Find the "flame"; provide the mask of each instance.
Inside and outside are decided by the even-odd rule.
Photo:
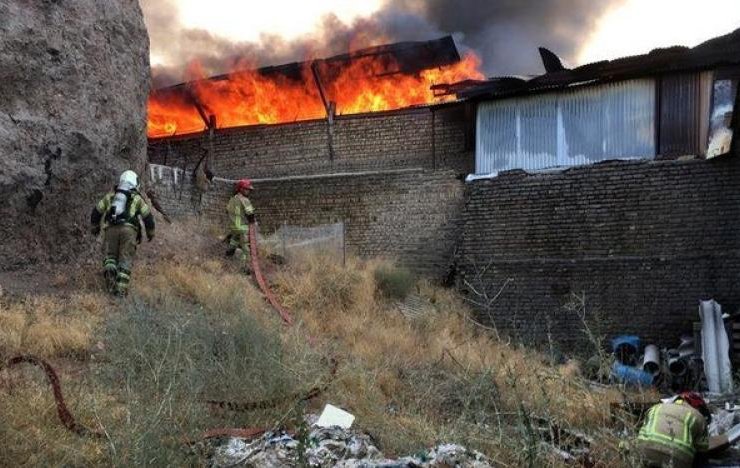
[[[302,79],[298,80],[279,75],[263,75],[257,70],[233,72],[225,79],[201,80],[191,83],[190,92],[202,106],[205,113],[216,115],[218,128],[260,124],[269,124],[323,118],[326,113],[309,64],[301,70]],[[459,63],[443,67],[424,70],[417,74],[406,74],[399,71],[397,64],[374,57],[365,57],[353,60],[336,72],[322,78],[327,98],[335,102],[337,114],[351,114],[398,109],[411,106],[444,102],[453,97],[436,97],[430,87],[434,85],[483,78],[479,70],[480,60],[473,53],[467,53]],[[150,95],[148,105],[148,134],[150,138],[203,131],[207,127],[192,102],[175,93],[155,92]],[[197,67],[190,72],[199,74]]]

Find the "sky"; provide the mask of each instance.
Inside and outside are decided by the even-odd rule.
[[[140,0],[151,36],[151,55],[155,78],[158,73],[182,74],[187,62],[196,58],[211,73],[221,72],[238,57],[245,56],[259,66],[306,59],[308,55],[324,55],[345,52],[358,25],[389,41],[433,39],[445,34],[452,34],[461,50],[473,50],[481,56],[485,74],[533,74],[542,72],[536,47],[542,45],[550,48],[572,65],[647,52],[653,48],[675,45],[693,46],[705,40],[740,28],[740,0],[208,0]]]

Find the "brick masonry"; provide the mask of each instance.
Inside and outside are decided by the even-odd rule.
[[[274,231],[283,223],[306,226],[343,221],[346,226],[346,241],[348,250],[363,256],[383,256],[397,259],[423,274],[439,277],[447,273],[451,265],[455,247],[459,241],[464,185],[454,171],[434,171],[422,169],[403,170],[254,180],[255,190],[251,199],[255,207],[261,231],[267,233]],[[150,165],[150,175],[159,199],[167,213],[174,217],[197,213],[209,222],[226,226],[225,207],[233,189],[233,182],[216,180],[212,189],[201,197],[193,188],[190,177],[183,177],[181,170],[162,166]]]
[[[713,160],[616,162],[574,168],[563,172],[534,174],[513,171],[467,184],[458,280],[467,298],[478,303],[480,318],[503,332],[525,342],[547,343],[549,337],[569,350],[585,349],[584,322],[595,332],[610,336],[622,333],[636,333],[646,340],[676,346],[680,335],[691,330],[691,322],[698,320],[698,300],[713,297],[729,312],[736,312],[740,303],[740,240],[737,224],[740,219],[740,158],[730,155]],[[574,303],[574,294],[585,298],[585,316],[569,309]]]
[[[473,115],[466,105],[455,104],[357,116],[338,117],[331,129],[322,121],[217,130],[212,167],[217,176],[232,179],[248,176],[257,179],[254,200],[263,231],[270,232],[283,223],[308,226],[345,220],[348,248],[363,256],[394,256],[418,271],[440,278],[447,273],[454,258],[460,289],[475,306],[481,320],[522,341],[545,345],[550,338],[568,351],[585,349],[585,323],[597,334],[635,333],[664,345],[675,345],[680,334],[691,330],[700,298],[714,297],[732,313],[740,307],[740,240],[735,226],[740,214],[740,155],[711,160],[610,162],[552,173],[506,172],[495,178],[462,184],[460,176],[473,171],[472,130]],[[198,213],[214,223],[222,224],[231,184],[220,180],[201,198],[181,172],[157,164],[186,168],[189,175],[210,144],[205,134],[149,142],[154,183],[167,211],[175,215]],[[569,309],[577,296],[585,298],[585,316]]]
[[[247,177],[258,178],[414,168],[449,169],[461,174],[472,172],[474,163],[471,108],[463,103],[360,115],[337,117],[331,127],[323,120],[264,126],[255,126],[216,130],[214,141],[214,155],[211,166],[216,175],[226,178]],[[209,149],[209,138],[206,133],[174,138],[151,140],[149,144],[149,159],[152,163],[192,169]]]

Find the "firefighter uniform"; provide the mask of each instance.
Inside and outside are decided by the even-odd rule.
[[[109,292],[119,295],[127,294],[131,277],[133,264],[137,246],[141,239],[141,221],[143,221],[148,240],[153,239],[155,226],[153,216],[149,207],[135,189],[126,193],[127,199],[124,212],[114,220],[110,215],[113,205],[116,192],[111,192],[105,195],[92,210],[91,217],[92,233],[97,234],[100,230],[101,222],[103,230],[103,270]]]
[[[646,420],[639,432],[637,443],[646,467],[671,467],[680,468],[692,466],[697,452],[706,452],[708,448],[707,420],[698,410],[679,399],[672,403],[661,403],[650,408],[647,415]]]
[[[248,232],[249,224],[249,220],[253,219],[255,211],[250,201],[242,192],[235,194],[229,201],[227,207],[227,211],[229,218],[229,249],[228,254],[233,255],[237,248],[241,250],[241,259],[249,264],[250,258],[249,236]]]

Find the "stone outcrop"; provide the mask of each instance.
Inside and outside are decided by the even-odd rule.
[[[149,42],[138,0],[113,0],[102,2],[94,0],[0,0],[0,240],[0,270],[18,269],[30,263],[69,262],[92,240],[87,235],[87,215],[97,197],[112,185],[119,172],[127,168],[143,170],[146,156],[146,101],[149,89]]]

